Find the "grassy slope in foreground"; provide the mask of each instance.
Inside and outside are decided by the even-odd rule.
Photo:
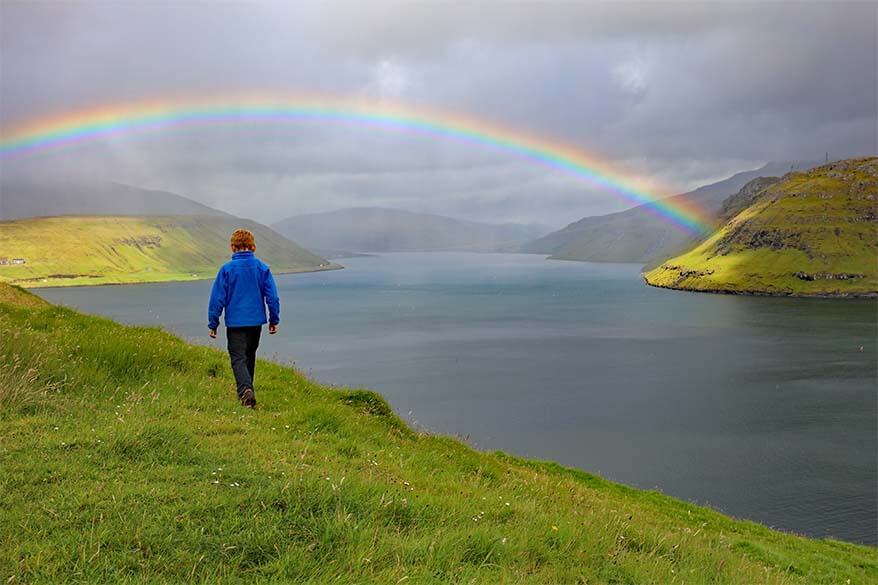
[[[263,361],[258,367],[260,409],[248,411],[236,405],[224,352],[188,345],[159,329],[127,327],[62,308],[18,305],[28,293],[14,292],[0,296],[0,575],[4,582],[233,582],[237,581],[431,583],[466,582],[551,583],[878,583],[878,558],[875,548],[788,535],[655,493],[632,489],[554,464],[523,460],[499,453],[480,453],[452,439],[421,434],[406,427],[376,394],[320,386],[291,369]]]
[[[232,231],[240,226],[251,229],[256,237],[259,256],[269,263],[275,273],[317,270],[337,267],[291,242],[267,227],[252,221],[226,216],[62,216],[0,222],[0,256],[24,258],[27,263],[19,266],[0,266],[0,280],[30,287],[190,280],[215,277],[218,266],[229,259],[228,239]]]
[[[793,173],[766,189],[756,201],[733,218],[710,238],[686,253],[671,259],[645,274],[646,281],[653,286],[699,291],[814,296],[874,296],[878,291],[878,164],[878,157],[837,162],[802,173]]]

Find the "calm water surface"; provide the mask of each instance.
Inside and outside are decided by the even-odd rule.
[[[403,417],[437,433],[464,435],[477,447],[554,460],[638,487],[652,488],[788,531],[876,544],[878,515],[876,303],[865,301],[758,298],[685,293],[649,288],[641,282],[638,265],[546,261],[541,256],[435,253],[385,255],[344,260],[345,271],[278,276],[282,305],[282,328],[278,336],[265,336],[260,355],[293,362],[322,382],[372,388],[383,394]],[[161,325],[187,338],[207,343],[205,314],[210,282],[116,287],[50,289],[39,292],[47,299],[130,323]]]

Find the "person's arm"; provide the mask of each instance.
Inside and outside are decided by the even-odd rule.
[[[271,273],[270,268],[266,267],[263,280],[263,296],[269,312],[269,334],[276,333],[280,318],[280,303],[276,284]]]
[[[224,310],[227,296],[227,280],[225,271],[222,267],[218,273],[212,287],[208,309],[208,325],[210,337],[215,338],[220,316]]]

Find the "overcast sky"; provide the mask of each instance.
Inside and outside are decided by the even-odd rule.
[[[492,1],[418,2],[46,2],[0,1],[0,123],[4,129],[30,119],[84,107],[168,96],[226,94],[253,91],[319,91],[344,96],[367,96],[455,112],[563,140],[600,155],[625,172],[649,178],[680,192],[774,160],[837,158],[876,153],[876,123],[878,3],[715,2],[685,3],[496,2]],[[2,174],[85,175],[175,191],[239,215],[270,221],[294,214],[361,205],[381,205],[483,220],[565,224],[584,216],[619,210],[631,204],[549,169],[498,152],[434,138],[345,126],[308,123],[279,127],[262,125],[175,129],[125,136],[0,162]]]

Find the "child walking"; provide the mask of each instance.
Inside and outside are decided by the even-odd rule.
[[[242,405],[253,409],[256,404],[254,382],[256,354],[263,326],[267,321],[269,334],[275,334],[278,329],[280,306],[276,285],[268,265],[255,256],[256,245],[254,236],[249,230],[237,229],[231,236],[232,259],[221,267],[213,284],[208,309],[208,324],[210,338],[216,338],[220,317],[224,310],[229,354],[237,388],[237,393]],[[268,317],[266,320],[266,305],[268,309]]]

